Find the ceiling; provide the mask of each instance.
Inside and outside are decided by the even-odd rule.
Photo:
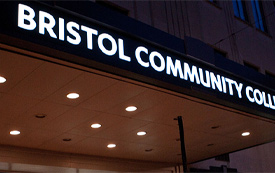
[[[70,64],[74,68],[68,67],[68,63],[60,62],[67,66],[61,65],[59,61],[44,57],[47,61],[32,57],[43,57],[26,51],[26,55],[0,49],[0,76],[4,76],[8,80],[0,86],[0,145],[16,146],[69,153],[147,161],[177,163],[181,162],[178,122],[174,118],[182,115],[185,134],[185,140],[188,164],[204,159],[275,140],[275,126],[274,121],[259,118],[253,115],[198,99],[169,91],[90,69]],[[71,100],[65,97],[69,92],[77,92],[81,96],[77,99]],[[134,112],[126,112],[125,107],[135,105],[138,109]],[[15,129],[20,130],[21,134],[17,136],[11,136],[9,132]],[[98,129],[93,129],[89,126],[94,123],[99,123],[103,126]],[[137,131],[147,131],[146,136],[136,136]],[[118,146],[113,149],[106,148],[108,143],[114,143]],[[240,136],[243,131],[249,131],[252,135],[245,137]],[[46,118],[35,118],[36,114],[45,114]],[[62,139],[72,139],[66,142]],[[56,61],[55,63],[49,62],[49,60]],[[153,150],[148,152],[144,150]]]

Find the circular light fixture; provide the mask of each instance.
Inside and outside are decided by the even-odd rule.
[[[145,152],[150,152],[154,150],[150,148],[151,149],[145,149]]]
[[[1,76],[0,77],[0,83],[5,83],[6,82],[6,78],[5,78]]]
[[[137,132],[138,137],[139,136],[143,136],[147,134],[145,131],[139,131],[141,132]]]
[[[103,125],[96,123],[94,124],[92,124],[91,127],[94,128],[99,128]]]
[[[11,132],[10,130],[10,135],[19,135],[20,133],[20,131],[16,130],[12,130]]]
[[[217,129],[221,127],[218,125],[216,126],[212,126],[211,129]]]
[[[38,118],[45,118],[47,116],[44,114],[36,114],[35,117]]]
[[[75,99],[79,98],[79,94],[77,93],[69,93],[67,96],[67,98],[71,99]]]
[[[129,112],[132,112],[137,110],[137,107],[135,106],[128,106],[125,110]]]
[[[250,132],[244,132],[243,131],[242,136],[249,136],[250,134]]]
[[[116,144],[108,144],[108,146],[106,147],[111,148],[115,148],[116,146]]]

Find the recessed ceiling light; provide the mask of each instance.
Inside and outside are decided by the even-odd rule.
[[[100,128],[101,126],[101,124],[95,123],[96,124],[92,124],[91,127],[94,128]]]
[[[137,110],[137,107],[133,106],[128,106],[125,110],[129,112],[132,112]]]
[[[11,132],[10,130],[10,135],[19,135],[20,133],[20,131],[16,130],[12,130]]]
[[[139,136],[143,136],[147,134],[145,131],[139,131],[141,132],[137,132],[138,137]]]
[[[250,134],[250,132],[244,132],[243,131],[242,136],[249,136]]]
[[[149,152],[153,151],[153,149],[145,149],[145,152]]]
[[[111,148],[115,148],[116,146],[116,144],[108,144],[108,146],[106,147]]]
[[[1,76],[0,77],[0,83],[5,83],[6,82],[6,78],[5,78]]]
[[[38,118],[45,118],[47,116],[44,114],[36,114],[35,117]]]
[[[211,129],[217,129],[221,127],[218,125],[216,126],[212,126]]]
[[[77,93],[69,93],[67,96],[67,98],[72,99],[74,99],[79,98],[79,94]]]

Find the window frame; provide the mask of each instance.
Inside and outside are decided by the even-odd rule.
[[[220,4],[219,6],[219,1],[217,0],[206,0],[208,3],[220,9],[221,9]]]
[[[247,9],[246,4],[246,2],[242,0],[232,0],[233,8],[234,12],[234,16],[244,21],[249,22]]]
[[[207,0],[210,1],[212,3],[218,4],[217,3],[219,2],[216,0]]]
[[[251,0],[251,3],[253,12],[255,27],[261,31],[268,33],[267,26],[266,22],[265,15],[262,2],[257,0]]]

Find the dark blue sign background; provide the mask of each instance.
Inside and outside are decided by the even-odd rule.
[[[176,51],[171,50],[171,47],[165,47],[151,41],[145,41],[144,39],[104,24],[94,20],[74,15],[62,9],[56,8],[37,2],[31,2],[27,1],[21,3],[29,6],[34,9],[36,14],[35,21],[38,21],[37,17],[40,10],[47,12],[54,16],[58,26],[58,18],[62,17],[66,23],[70,21],[98,30],[98,36],[102,33],[108,33],[117,41],[119,37],[124,40],[125,55],[131,57],[131,62],[129,62],[119,59],[118,51],[114,56],[107,56],[100,50],[97,44],[97,35],[93,39],[93,50],[87,49],[87,36],[85,31],[79,31],[81,42],[79,45],[73,45],[67,42],[52,38],[46,31],[44,35],[38,33],[38,27],[31,31],[22,29],[17,26],[18,10],[18,2],[0,2],[0,21],[1,25],[0,29],[1,39],[1,43],[9,44],[18,47],[44,54],[50,56],[82,65],[122,76],[171,90],[197,97],[216,103],[238,109],[275,120],[275,111],[255,103],[251,103],[246,99],[245,86],[250,86],[275,96],[274,90],[262,86],[245,80],[234,74],[229,73],[216,67],[188,57],[183,54],[179,47],[176,47]],[[142,46],[147,48],[149,53],[153,51],[158,51],[166,60],[166,56],[170,56],[173,60],[178,59],[188,63],[190,67],[193,65],[245,84],[242,93],[243,97],[241,100],[235,93],[233,96],[211,89],[196,84],[179,78],[172,75],[167,75],[165,71],[158,72],[151,68],[144,68],[138,63],[135,57],[135,51],[138,46]],[[10,40],[2,40],[8,37],[15,38],[17,42]],[[71,57],[67,56],[63,53],[75,55]],[[70,35],[65,29],[65,36]],[[54,31],[58,34],[58,29]],[[168,44],[171,40],[167,40]]]

